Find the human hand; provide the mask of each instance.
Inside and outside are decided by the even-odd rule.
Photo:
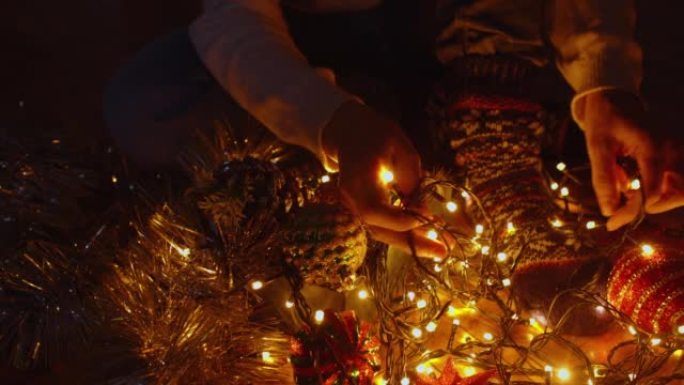
[[[660,212],[684,205],[684,184],[680,176],[671,171],[666,171],[666,159],[663,148],[659,148],[655,135],[647,129],[645,110],[637,97],[627,92],[616,90],[607,90],[588,94],[578,101],[575,110],[577,118],[585,132],[592,173],[592,181],[602,214],[609,217],[607,225],[608,230],[615,230],[633,221],[638,215],[643,204],[648,212]],[[625,171],[617,163],[618,157],[632,157],[637,163],[641,179],[641,185],[646,202],[642,202],[642,194],[638,191],[630,190],[630,181]],[[626,203],[620,207],[622,192],[626,198]]]
[[[425,230],[420,231],[423,224],[409,211],[422,213],[423,209],[412,199],[419,185],[422,172],[420,158],[413,145],[396,123],[358,102],[347,102],[337,110],[323,132],[323,146],[326,154],[338,159],[340,171],[339,182],[344,202],[363,219],[368,226],[372,236],[382,242],[410,251],[412,242],[418,255],[426,257],[445,257],[446,247],[441,243],[428,239]],[[381,182],[380,173],[383,169],[392,171],[395,177],[392,185],[401,195],[405,208],[390,206],[389,186]]]

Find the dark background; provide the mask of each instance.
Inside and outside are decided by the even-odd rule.
[[[69,0],[60,2],[43,0],[3,0],[0,8],[0,135],[19,136],[56,132],[77,138],[77,143],[85,149],[95,149],[107,139],[101,114],[101,94],[106,83],[116,70],[147,43],[164,34],[187,25],[200,13],[201,0]],[[684,128],[681,123],[684,97],[684,72],[681,67],[684,56],[684,2],[672,0],[638,1],[639,15],[638,35],[645,52],[645,70],[644,95],[660,126],[665,127],[676,136],[684,139]],[[380,19],[375,16],[355,18],[354,27],[358,36],[374,36]],[[345,48],[358,58],[383,55],[372,47],[327,45],[327,50],[344,53]],[[581,147],[572,146],[570,152],[581,152]],[[347,29],[350,24],[343,23],[337,25]]]

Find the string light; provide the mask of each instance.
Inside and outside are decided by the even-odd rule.
[[[630,373],[629,375],[628,373],[628,378],[630,381],[634,381],[636,378],[636,374],[634,373]]]
[[[569,370],[565,368],[560,368],[559,370],[558,368],[557,374],[556,374],[559,379],[565,381],[569,380],[571,376]]]
[[[452,201],[450,201],[446,203],[446,208],[449,212],[453,213],[457,211],[458,209],[458,204]]]
[[[458,319],[453,319],[452,324],[452,325],[456,326],[460,326],[460,320]]]
[[[378,377],[375,382],[376,382],[376,385],[388,385],[388,381],[384,378],[382,377]]]
[[[490,246],[483,246],[481,249],[482,256],[483,255],[489,255],[490,251]]]
[[[414,300],[416,296],[415,292],[411,291],[410,290],[407,294],[407,298],[411,301],[415,301]]]
[[[324,311],[320,310],[316,310],[314,317],[315,321],[319,324],[322,323],[325,317],[325,315]]]
[[[431,333],[435,331],[437,329],[437,325],[436,323],[431,321],[431,322],[428,323],[425,328],[426,330],[427,331]]]
[[[407,377],[403,377],[400,382],[401,385],[410,385],[410,383],[411,383],[409,378]]]
[[[191,254],[191,250],[188,248],[178,248],[177,250],[180,255],[187,258]]]
[[[288,299],[285,303],[285,307],[289,309],[293,308],[294,306],[294,302],[293,302],[289,300]]]
[[[329,175],[326,174],[321,177],[321,183],[326,183],[330,182],[331,179]]]
[[[652,338],[650,342],[652,346],[657,346],[661,344],[662,342],[663,341],[659,338],[655,337],[653,338]]]
[[[116,175],[112,175],[111,179],[112,183],[116,184],[118,181],[118,179]]]
[[[544,372],[548,373],[552,373],[553,371],[553,367],[549,365],[545,365],[544,368]]]
[[[475,375],[477,372],[475,368],[469,366],[464,368],[463,372],[466,377],[470,377]]]
[[[563,187],[560,189],[560,193],[561,197],[565,197],[569,196],[569,189],[567,187]]]
[[[508,259],[508,255],[504,252],[499,252],[497,255],[497,260],[500,262],[504,262]]]
[[[655,250],[654,247],[649,244],[643,244],[641,247],[641,251],[643,256],[648,257],[650,257],[654,255],[655,254]]]
[[[678,329],[678,333],[684,335],[684,325],[679,325],[681,326],[678,326],[677,331]]]
[[[435,264],[434,267],[434,271],[438,273],[442,271],[443,269],[439,264]]]
[[[586,228],[590,230],[595,229],[597,225],[595,221],[591,220],[593,221],[588,221],[586,224]]]
[[[483,234],[484,230],[484,226],[480,224],[478,224],[475,226],[475,230],[476,234],[480,235]]]
[[[411,331],[412,336],[416,338],[418,338],[422,337],[422,330],[419,328],[413,328]]]
[[[507,233],[510,235],[514,233],[515,233],[516,229],[513,223],[512,222],[508,222],[507,225]]]
[[[606,310],[606,308],[605,307],[601,305],[597,305],[595,308],[596,314],[597,312],[600,316],[601,315],[605,314]]]
[[[417,373],[422,374],[429,374],[434,370],[426,364],[422,363],[418,365],[417,364],[416,371]]]
[[[639,190],[641,187],[641,183],[639,179],[635,179],[631,181],[629,186],[631,190]]]
[[[560,185],[556,182],[552,182],[550,185],[551,190],[554,191],[558,190],[560,187]]]
[[[508,278],[504,278],[502,281],[502,285],[505,287],[510,287],[511,285],[511,280]]]
[[[251,285],[252,290],[258,290],[262,289],[264,285],[262,281],[258,280],[256,280],[252,282]]]
[[[492,333],[487,332],[483,334],[483,336],[484,340],[488,341],[492,341],[494,337],[493,337]]]
[[[369,294],[367,290],[363,289],[358,291],[357,295],[359,299],[364,300],[368,298],[369,296]]]
[[[561,172],[563,172],[567,169],[567,165],[563,162],[559,162],[556,166],[556,169]]]
[[[384,184],[388,184],[393,182],[395,179],[394,173],[390,170],[386,168],[382,167],[381,166],[380,175],[380,179]]]
[[[436,230],[432,229],[430,229],[426,234],[428,239],[435,241],[438,239],[439,235]]]
[[[265,351],[261,353],[261,355],[262,359],[265,363],[270,364],[274,363],[275,360],[274,359],[271,355],[271,353],[267,351]]]
[[[635,327],[631,325],[628,328],[628,332],[632,335],[637,335],[637,331]]]
[[[551,222],[551,223],[553,227],[558,228],[562,227],[563,226],[563,222],[560,219],[556,218]]]
[[[418,309],[422,309],[427,307],[427,301],[425,299],[421,299],[416,302],[416,306]]]

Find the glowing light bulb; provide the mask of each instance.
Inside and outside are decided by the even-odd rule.
[[[289,309],[293,308],[295,304],[293,304],[295,303],[289,300],[288,299],[285,303],[285,307]]]
[[[567,187],[563,187],[560,189],[560,193],[561,197],[565,197],[569,196],[569,189]]]
[[[679,325],[681,326],[678,326],[677,330],[679,334],[684,334],[684,325]]]
[[[446,203],[446,208],[449,212],[453,213],[457,211],[458,209],[458,204],[452,201],[450,201]]]
[[[511,280],[508,278],[504,278],[502,281],[502,285],[505,287],[510,287],[511,285]]]
[[[489,255],[491,249],[490,246],[483,246],[481,249],[481,253],[484,255]]]
[[[552,182],[550,185],[551,190],[554,191],[558,190],[560,187],[560,185],[556,182]]]
[[[270,364],[274,362],[275,361],[271,355],[271,353],[266,351],[265,351],[261,353],[262,360],[266,363]]]
[[[493,336],[491,333],[487,332],[483,334],[483,336],[484,340],[488,341],[492,341],[494,337]]]
[[[561,368],[557,370],[556,376],[561,380],[566,381],[570,379],[571,375],[569,370],[565,368]]]
[[[322,323],[325,317],[325,314],[323,310],[316,310],[314,317],[315,321],[319,324]]]
[[[428,370],[427,366],[424,364],[419,364],[418,366],[417,364],[416,371],[417,373],[422,374],[426,373]]]
[[[595,308],[596,313],[600,315],[602,315],[606,313],[606,309],[605,307],[601,305],[597,305]]]
[[[507,232],[509,235],[515,233],[516,229],[513,223],[512,222],[508,222],[507,225]]]
[[[552,373],[553,371],[553,367],[549,365],[545,365],[544,368],[544,372],[548,373]]]
[[[184,257],[188,257],[191,253],[191,250],[188,248],[178,248],[177,250],[180,255]]]
[[[556,166],[556,169],[561,172],[563,172],[567,169],[567,165],[563,162],[559,162]]]
[[[500,262],[504,262],[508,259],[508,255],[504,252],[499,252],[497,255],[497,260]]]
[[[466,191],[462,191],[461,193],[461,197],[466,200],[470,198],[469,194]]]
[[[684,354],[684,350],[680,349],[673,351],[673,356],[676,357],[680,357]]]
[[[369,296],[369,294],[367,290],[363,289],[358,291],[357,295],[359,299],[364,300],[368,298]]]
[[[628,373],[628,377],[630,381],[634,381],[636,378],[636,374],[634,373],[630,373],[629,375]]]
[[[484,230],[484,226],[480,224],[478,224],[475,226],[475,230],[476,234],[480,235],[483,234]]]
[[[595,221],[588,221],[586,224],[586,228],[590,230],[594,229],[598,226],[597,225]]]
[[[395,180],[395,176],[393,172],[390,170],[383,167],[382,167],[380,171],[380,179],[384,184],[388,184],[393,182]]]
[[[431,333],[435,331],[437,328],[437,324],[434,322],[430,322],[426,325],[425,330]]]
[[[594,385],[593,381],[590,379],[587,380],[587,385]]]
[[[401,385],[410,385],[411,382],[409,378],[407,377],[403,377],[400,382]]]
[[[641,249],[642,255],[646,257],[650,257],[654,255],[655,254],[655,250],[654,247],[649,244],[643,244],[642,246],[641,244]]]
[[[628,332],[632,335],[637,335],[637,331],[635,327],[631,325],[628,328]]]
[[[388,385],[388,381],[384,378],[382,377],[380,377],[375,380],[376,385]]]
[[[116,184],[118,181],[118,179],[116,175],[112,175],[111,179],[112,183]]]
[[[461,325],[460,324],[460,320],[458,319],[453,319],[452,324],[452,325],[457,326]]]
[[[661,344],[662,342],[663,341],[659,338],[655,337],[653,338],[652,338],[650,342],[652,346],[657,346]]]
[[[443,269],[441,265],[437,264],[435,264],[434,267],[434,271],[438,273],[442,271]]]
[[[470,377],[475,375],[477,373],[476,368],[468,366],[470,367],[465,367],[463,370],[463,372],[466,377]]]
[[[326,183],[330,182],[331,178],[330,176],[326,174],[321,177],[321,183]]]
[[[258,290],[262,289],[264,285],[262,281],[258,280],[256,280],[251,283],[251,288],[254,290]]]
[[[427,307],[427,301],[423,299],[421,299],[416,302],[416,306],[418,309],[422,309],[426,307]]]
[[[416,338],[418,338],[422,337],[422,330],[419,328],[413,328],[411,331],[412,336]]]
[[[641,183],[639,179],[635,179],[631,181],[629,187],[632,190],[639,190],[641,187]]]
[[[437,231],[433,229],[430,229],[427,233],[426,235],[428,239],[435,241],[438,239],[439,235]]]
[[[559,228],[563,226],[563,222],[560,219],[556,218],[551,222],[552,227]]]

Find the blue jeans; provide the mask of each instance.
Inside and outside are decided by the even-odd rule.
[[[119,147],[136,162],[149,167],[156,167],[171,164],[179,151],[188,141],[194,130],[210,130],[217,120],[238,109],[237,105],[212,77],[200,60],[190,40],[187,30],[181,30],[166,36],[147,46],[117,73],[106,88],[104,98],[104,113],[106,125]]]

